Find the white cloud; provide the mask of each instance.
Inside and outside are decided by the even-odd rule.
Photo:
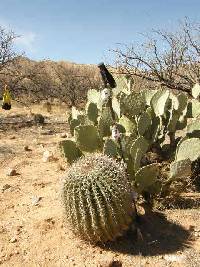
[[[22,32],[24,33],[19,33],[20,36],[15,39],[15,44],[20,48],[24,49],[28,52],[34,52],[35,50],[35,46],[36,34],[32,32]]]
[[[25,53],[33,53],[37,50],[36,49],[35,43],[37,35],[34,32],[30,31],[19,30],[16,26],[14,26],[3,18],[0,18],[0,26],[4,28],[7,31],[14,31],[14,33],[18,36],[14,41],[14,43],[18,49],[23,50],[24,50]]]

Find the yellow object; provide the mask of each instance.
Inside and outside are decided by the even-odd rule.
[[[7,89],[7,85],[5,85],[3,96],[3,104],[9,104],[10,106],[11,102],[11,96],[9,90]]]

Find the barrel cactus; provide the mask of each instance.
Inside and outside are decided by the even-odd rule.
[[[82,158],[71,166],[64,181],[63,192],[63,198],[66,214],[66,222],[74,233],[84,240],[94,243],[104,243],[108,241],[111,241],[122,235],[124,231],[128,229],[133,220],[134,212],[134,208],[132,204],[131,188],[126,175],[125,166],[121,163],[117,162],[113,159],[105,155],[99,154],[93,154],[93,155]]]

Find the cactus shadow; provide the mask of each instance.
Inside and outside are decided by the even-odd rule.
[[[134,255],[153,256],[171,253],[190,247],[190,241],[192,241],[191,235],[191,231],[187,230],[180,225],[168,220],[164,214],[159,212],[154,212],[156,213],[147,214],[140,217],[139,228],[139,235],[132,231],[128,231],[125,236],[119,238],[114,242],[110,242],[102,247],[106,249],[113,251],[124,254]]]

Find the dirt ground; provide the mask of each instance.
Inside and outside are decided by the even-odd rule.
[[[134,235],[130,233],[114,242],[101,247],[87,244],[73,236],[66,226],[64,220],[64,212],[60,195],[63,177],[68,166],[63,160],[57,149],[59,140],[62,140],[61,134],[69,131],[66,120],[65,108],[60,110],[56,109],[50,114],[46,112],[42,106],[31,108],[35,112],[39,112],[47,116],[45,126],[34,125],[31,121],[30,110],[16,105],[10,112],[1,110],[0,115],[0,231],[0,266],[43,266],[61,267],[80,266],[100,266],[104,267],[109,266],[138,267],[149,266],[163,267],[172,266],[176,267],[181,266],[195,267],[200,266],[200,209],[196,208],[169,210],[151,215],[144,215],[141,219],[140,229],[143,237],[137,241]],[[49,162],[43,162],[42,157],[45,149],[53,152],[55,159]],[[12,176],[7,176],[8,168],[15,168],[16,174]]]

